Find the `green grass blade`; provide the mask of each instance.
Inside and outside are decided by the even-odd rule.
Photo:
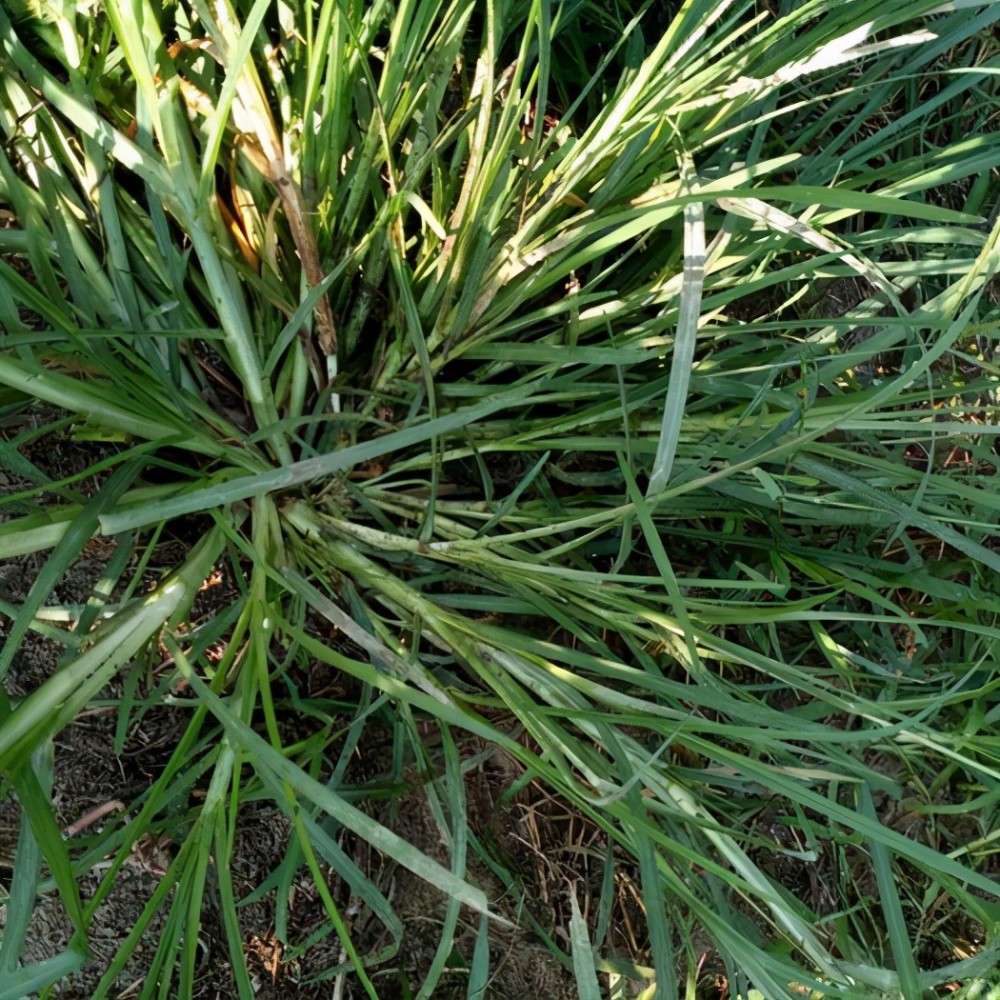
[[[579,907],[575,894],[571,895],[572,916],[570,924],[570,940],[576,984],[580,1000],[600,1000],[601,993],[593,958],[593,951],[588,934],[588,928]]]

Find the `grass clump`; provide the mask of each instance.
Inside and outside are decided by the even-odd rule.
[[[912,997],[984,971],[994,962],[995,652],[997,638],[994,282],[997,267],[994,5],[921,3],[684,4],[669,18],[643,5],[532,2],[104,3],[0,10],[0,152],[3,453],[11,474],[0,555],[37,566],[31,585],[0,606],[10,622],[0,669],[9,674],[36,636],[60,646],[57,665],[24,697],[0,696],[0,766],[23,810],[0,959],[12,997],[57,986],[84,964],[95,918],[147,838],[165,833],[175,845],[142,912],[87,995],[114,995],[146,932],[157,932],[138,996],[196,996],[201,978],[199,919],[214,906],[234,991],[252,997],[259,977],[241,920],[256,896],[272,892],[275,940],[293,952],[288,918],[304,878],[318,910],[310,941],[335,940],[332,960],[309,974],[346,995],[488,995],[509,923],[528,927],[572,973],[577,995],[748,996]],[[131,725],[164,712],[176,728],[169,752],[125,807],[130,820],[66,840],[53,801],[59,734],[100,706],[114,711],[117,753]],[[250,893],[231,874],[246,811],[265,802],[286,824],[281,860]],[[430,947],[416,955],[402,904],[379,871],[387,858],[445,895]],[[20,965],[38,892],[56,892],[74,933],[40,964]],[[531,871],[508,829],[478,822],[483,809],[548,825],[553,860]],[[110,551],[88,600],[64,601],[60,582],[102,538]],[[91,459],[71,472],[48,473],[31,444],[72,437]],[[419,800],[433,837],[401,836],[398,819]],[[487,809],[469,789],[492,768],[505,775]],[[271,976],[295,977],[290,957]]]

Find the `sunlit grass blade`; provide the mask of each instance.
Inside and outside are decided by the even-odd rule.
[[[684,207],[684,275],[680,293],[680,305],[671,356],[671,370],[664,406],[663,421],[647,492],[652,496],[662,490],[670,479],[687,398],[688,385],[697,342],[706,257],[704,205],[697,202],[692,202]],[[693,166],[687,163],[686,172],[690,175]],[[686,188],[690,188],[690,176],[688,176]]]
[[[593,954],[588,935],[588,929],[575,896],[571,896],[572,916],[570,926],[570,937],[576,983],[580,1000],[599,1000],[601,992],[593,961]]]

